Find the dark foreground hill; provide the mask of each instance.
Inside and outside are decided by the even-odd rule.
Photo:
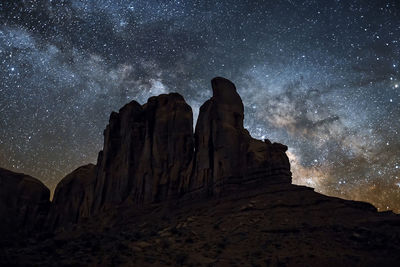
[[[309,266],[368,265],[397,266],[400,262],[400,217],[390,212],[380,213],[370,204],[324,196],[307,187],[292,185],[289,161],[285,153],[287,146],[253,139],[243,127],[243,105],[234,85],[226,79],[216,77],[212,81],[213,97],[201,106],[196,128],[193,133],[191,109],[180,95],[175,93],[150,98],[146,104],[141,105],[134,101],[126,105],[117,113],[112,113],[105,133],[104,148],[99,154],[97,164],[82,166],[67,176],[57,185],[52,203],[48,199],[48,190],[41,184],[21,183],[25,178],[17,173],[15,177],[6,171],[0,172],[0,183],[8,185],[7,190],[0,190],[0,216],[8,221],[0,225],[3,238],[0,242],[0,265],[45,265],[162,266]]]

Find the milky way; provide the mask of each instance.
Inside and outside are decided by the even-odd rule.
[[[211,96],[210,79],[216,76],[223,76],[235,82],[245,104],[245,124],[253,136],[287,144],[292,165],[294,183],[310,186],[323,193],[350,199],[370,201],[381,210],[391,209],[400,212],[400,3],[396,1],[320,1],[160,1],[62,0],[13,1],[0,1],[0,166],[37,177],[53,188],[62,177],[80,165],[95,161],[103,141],[102,133],[112,110],[117,110],[131,99],[144,103],[150,96],[168,92],[180,92],[193,108],[196,117],[200,105]]]

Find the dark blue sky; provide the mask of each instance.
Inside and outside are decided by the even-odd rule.
[[[245,104],[245,124],[254,137],[271,139],[288,145],[295,182],[314,187],[321,192],[346,198],[370,201],[381,209],[400,209],[400,3],[394,0],[390,1],[189,1],[49,1],[0,1],[0,166],[33,175],[52,187],[66,174],[82,164],[94,162],[103,142],[102,133],[111,111],[134,99],[144,103],[150,96],[173,91],[181,93],[193,108],[196,117],[200,105],[211,95],[210,79],[216,76],[223,76],[235,82]]]

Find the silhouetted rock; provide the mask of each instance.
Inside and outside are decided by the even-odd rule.
[[[78,222],[78,220],[89,216],[91,208],[90,205],[93,201],[95,197],[94,190],[94,184],[97,169],[95,165],[89,164],[78,168],[61,180],[56,187],[47,223],[47,227],[51,230],[54,226],[61,225],[65,225]]]
[[[138,205],[165,200],[179,195],[181,191],[181,185],[188,175],[193,153],[193,120],[191,107],[187,104],[182,96],[176,93],[172,93],[149,98],[148,102],[142,106],[133,101],[122,108],[118,113],[111,113],[109,124],[104,133],[105,138],[103,152],[99,158],[98,165],[99,172],[96,181],[94,211],[103,209],[108,206],[117,204],[129,198]]]
[[[244,184],[233,193],[215,198],[204,198],[200,200],[169,206],[163,202],[150,205],[145,208],[138,207],[134,208],[127,202],[78,224],[74,229],[58,231],[52,237],[42,241],[22,242],[18,245],[1,247],[0,238],[0,266],[54,266],[54,262],[61,266],[120,266],[176,266],[180,264],[191,266],[213,265],[218,266],[389,266],[397,266],[400,261],[400,216],[388,212],[379,214],[371,204],[328,197],[315,192],[310,188],[283,183],[270,184],[266,178],[262,184]]]
[[[265,179],[287,183],[291,183],[291,176],[289,162],[285,153],[287,146],[253,139],[243,126],[244,110],[242,101],[233,83],[226,79],[217,77],[212,80],[213,97],[201,107],[194,135],[192,110],[181,95],[175,93],[165,94],[149,98],[147,104],[141,105],[134,100],[110,116],[109,123],[104,132],[104,149],[99,153],[95,178],[83,186],[80,180],[74,184],[73,179],[81,179],[80,171],[67,176],[68,188],[63,183],[55,198],[50,221],[50,225],[60,225],[66,222],[77,222],[83,216],[92,215],[128,200],[134,206],[141,206],[181,197],[194,199],[210,195],[219,195],[222,189],[234,186],[239,186],[245,181]],[[63,195],[70,190],[80,191],[69,198]],[[66,214],[68,218],[60,219],[61,214]],[[64,197],[57,197],[60,193]]]
[[[97,166],[90,164],[77,169],[58,183],[45,228],[58,230],[49,233],[43,232],[35,239],[0,242],[0,266],[28,265],[53,266],[55,262],[61,265],[110,265],[163,266],[186,265],[260,266],[269,265],[295,266],[328,265],[397,266],[400,261],[400,217],[389,212],[380,213],[370,204],[325,196],[303,186],[292,185],[290,168],[285,145],[253,139],[243,126],[244,108],[233,82],[218,77],[212,80],[213,96],[202,105],[194,134],[191,109],[180,95],[175,93],[151,97],[144,106],[133,101],[110,115],[109,124],[104,132],[104,147],[98,156]],[[0,169],[0,227],[3,232],[17,229],[34,230],[43,223],[47,211],[49,190],[34,178]],[[63,227],[76,223],[73,227]]]
[[[40,181],[30,176],[24,174],[12,172],[6,169],[0,168],[0,235],[4,235],[19,232],[26,232],[39,229],[44,222],[48,209],[50,203],[49,199],[50,193],[49,189]]]
[[[207,101],[201,106],[195,132],[195,148],[194,171],[189,183],[189,192],[194,191],[205,191],[209,194],[219,194],[221,190],[228,183],[240,183],[244,180],[259,179],[270,179],[278,175],[281,182],[291,183],[291,178],[290,167],[288,159],[285,153],[288,147],[278,144],[272,144],[257,140],[252,138],[247,130],[243,128],[244,110],[242,101],[236,90],[235,85],[225,78],[217,77],[212,80],[213,97]]]

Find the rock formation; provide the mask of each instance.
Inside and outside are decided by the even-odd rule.
[[[97,163],[80,167],[67,176],[57,185],[52,203],[49,202],[49,190],[39,181],[31,177],[0,169],[0,234],[8,238],[0,238],[0,266],[28,265],[53,266],[55,262],[65,265],[107,265],[165,266],[209,264],[214,265],[289,265],[341,265],[396,266],[400,260],[400,217],[391,213],[380,213],[370,204],[325,196],[314,192],[312,188],[292,185],[289,161],[285,153],[287,147],[281,144],[253,139],[243,126],[244,110],[242,102],[233,83],[223,78],[214,78],[212,82],[213,96],[201,106],[194,134],[192,111],[181,95],[174,93],[152,97],[143,105],[133,101],[111,115],[104,134],[104,149],[99,153]],[[7,237],[6,232],[20,231],[40,233],[27,243],[25,238]]]
[[[201,107],[195,131],[195,154],[193,168],[193,174],[188,181],[189,183],[189,192],[203,189],[210,194],[219,194],[224,185],[235,181],[241,183],[244,179],[260,177],[263,179],[270,179],[274,176],[278,175],[280,180],[290,183],[291,179],[290,167],[288,159],[285,153],[288,147],[278,144],[271,144],[267,139],[265,142],[258,140],[252,138],[247,130],[243,128],[244,110],[242,101],[236,90],[235,85],[227,79],[217,77],[212,80],[213,97],[204,103]],[[261,175],[253,175],[257,173]]]
[[[179,195],[181,191],[181,185],[184,179],[188,176],[189,168],[193,153],[193,119],[191,107],[187,104],[182,96],[176,93],[172,93],[149,98],[148,102],[142,106],[134,101],[124,106],[119,112],[111,114],[109,124],[104,133],[104,150],[99,154],[98,165],[98,174],[96,178],[95,192],[96,198],[93,204],[93,211],[101,210],[110,205],[118,204],[130,197],[135,204],[139,205],[162,201]]]
[[[58,184],[55,190],[51,207],[46,224],[47,228],[51,229],[59,225],[65,225],[74,222],[78,222],[80,219],[89,217],[91,208],[88,204],[92,203],[95,196],[94,191],[94,183],[96,175],[97,167],[91,163],[87,165],[78,168],[61,180]]]
[[[178,93],[164,94],[149,98],[147,104],[141,105],[134,100],[110,115],[109,123],[104,132],[104,146],[98,157],[97,164],[80,167],[64,178],[57,186],[46,226],[51,229],[59,226],[78,222],[83,218],[89,217],[128,200],[134,207],[171,200],[203,198],[209,196],[217,196],[230,185],[259,179],[291,183],[291,176],[289,162],[285,152],[287,147],[280,144],[271,144],[268,140],[262,141],[253,139],[243,126],[244,110],[242,101],[233,83],[226,79],[218,77],[212,80],[213,97],[204,103],[201,107],[194,134],[192,109]]]
[[[181,95],[174,93],[151,97],[145,105],[132,101],[117,112],[112,113],[104,134],[104,147],[98,158],[96,172],[91,172],[92,178],[83,178],[88,184],[70,182],[71,179],[82,179],[79,172],[67,177],[68,183],[61,182],[63,190],[59,192],[80,192],[69,198],[58,198],[58,191],[53,205],[64,206],[61,210],[68,209],[63,219],[76,223],[81,216],[97,213],[128,200],[135,206],[139,206],[174,199],[181,197],[194,198],[220,194],[226,184],[233,183],[240,183],[244,180],[277,178],[282,182],[290,183],[291,177],[289,162],[285,153],[287,146],[253,139],[243,126],[244,110],[242,101],[233,83],[223,78],[212,79],[213,97],[204,103],[200,110],[195,132],[193,135],[193,125],[192,110]],[[69,186],[81,186],[79,190],[65,188]]]
[[[36,179],[27,175],[16,173],[0,168],[0,235],[3,235],[18,232],[28,232],[39,228],[39,226],[43,224],[47,214],[50,202],[49,199],[50,195],[50,191],[43,183]]]

